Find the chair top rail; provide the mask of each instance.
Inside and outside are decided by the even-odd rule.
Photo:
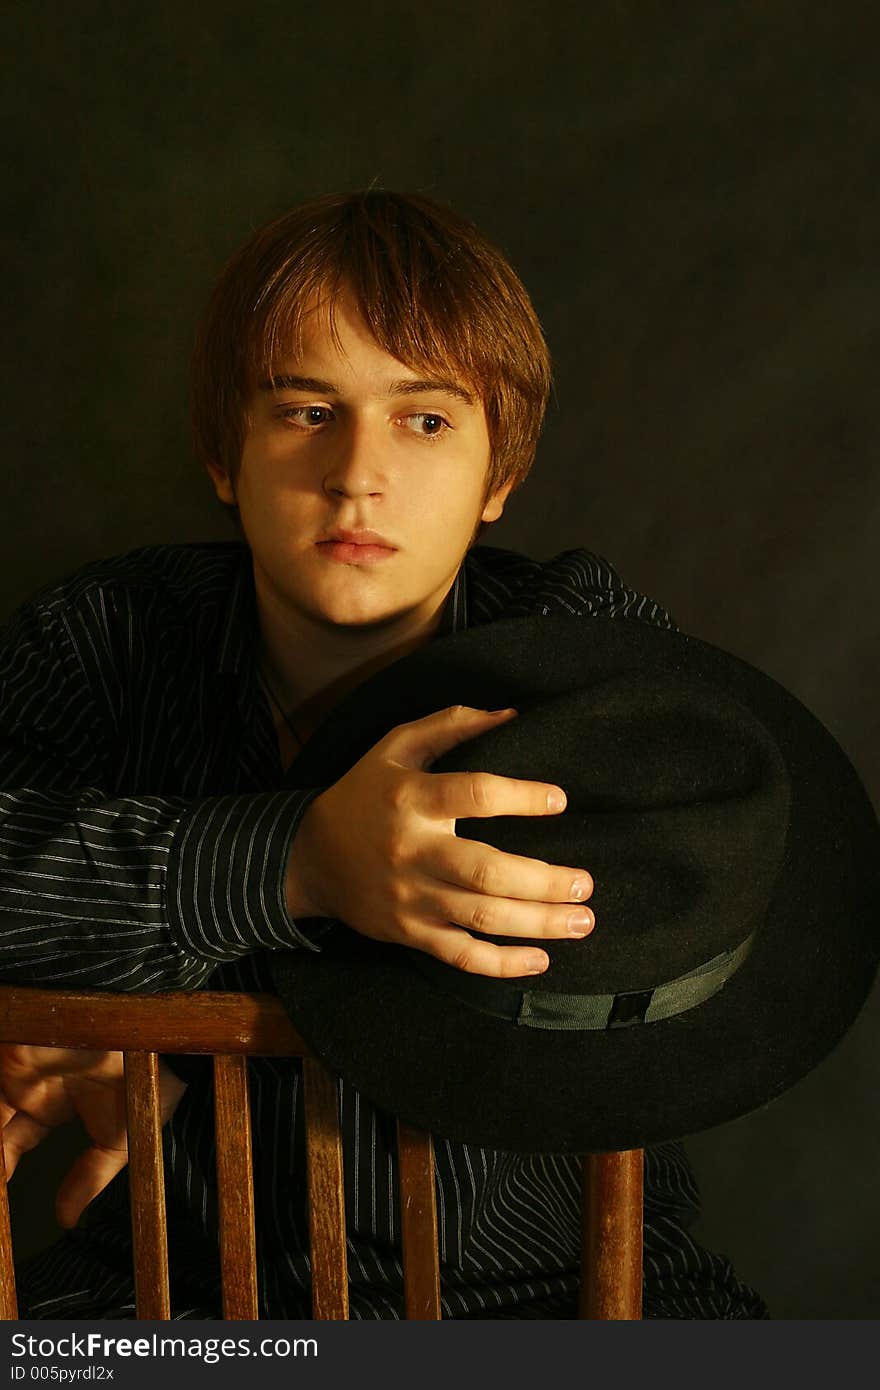
[[[17,985],[0,985],[0,1042],[87,1049],[136,1050],[190,1054],[240,1054],[260,1056],[306,1056],[310,1050],[289,1019],[280,1000],[274,994],[200,991],[159,993],[151,995],[98,991],[51,990]]]

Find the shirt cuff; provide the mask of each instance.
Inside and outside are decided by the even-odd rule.
[[[287,911],[285,892],[286,867],[293,837],[308,806],[326,788],[312,788],[247,795],[235,794],[204,799],[180,818],[171,843],[166,888],[168,919],[172,934],[187,953],[219,961],[231,960],[259,949],[279,950],[299,947],[318,951],[319,919],[310,919],[303,931]]]

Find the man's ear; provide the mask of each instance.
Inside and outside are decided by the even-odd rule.
[[[229,505],[237,505],[237,500],[233,483],[225,469],[219,464],[212,462],[206,462],[205,467],[210,476],[219,500]]]
[[[481,516],[481,521],[486,523],[497,521],[502,515],[506,501],[513,487],[513,482],[508,482],[491,493],[484,506]]]

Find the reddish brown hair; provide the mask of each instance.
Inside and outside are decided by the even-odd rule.
[[[270,377],[285,354],[297,358],[304,315],[317,296],[329,298],[330,329],[335,334],[332,305],[341,288],[351,287],[362,315],[379,346],[412,369],[449,369],[482,399],[492,449],[486,495],[508,482],[518,487],[531,468],[550,390],[550,359],[541,328],[524,286],[506,259],[466,220],[422,195],[373,191],[326,195],[301,205],[257,231],[231,258],[219,277],[197,332],[192,371],[192,415],[195,450],[202,463],[219,463],[234,481],[248,424],[248,406],[258,379]]]

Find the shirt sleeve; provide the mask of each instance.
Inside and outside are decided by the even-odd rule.
[[[217,965],[256,950],[317,946],[287,913],[283,890],[289,846],[305,810],[322,788],[221,796],[197,800],[164,795],[114,795],[112,742],[106,716],[59,609],[31,603],[20,610],[0,634],[0,978],[10,982],[148,991],[199,987]]]

